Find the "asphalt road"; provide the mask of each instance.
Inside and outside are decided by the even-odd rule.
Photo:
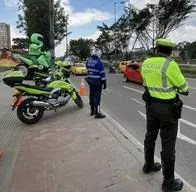
[[[116,120],[139,141],[143,143],[145,132],[146,123],[145,116],[145,108],[144,103],[142,100],[142,94],[144,90],[142,86],[140,85],[129,82],[127,83],[123,82],[122,74],[108,74],[108,86],[106,90],[103,90],[102,99],[102,108]],[[176,171],[188,182],[192,185],[196,187],[196,79],[188,79],[189,85],[192,88],[189,96],[180,96],[184,102],[183,113],[182,118],[180,121],[177,144],[176,145]],[[157,141],[156,154],[159,158],[160,156],[161,147],[160,142],[160,136]],[[81,77],[76,77],[72,78],[72,83],[79,85]]]
[[[136,84],[132,83],[127,83],[123,82],[122,74],[108,74],[108,88],[103,91],[102,98],[102,108],[108,113],[116,120],[140,142],[143,143],[145,132],[146,121],[145,118],[145,109],[143,101],[141,96],[144,90],[141,85]],[[183,113],[181,121],[180,119],[180,124],[177,143],[176,150],[177,151],[176,158],[176,171],[188,182],[196,188],[196,117],[196,79],[188,79],[189,85],[192,88],[189,96],[183,96],[181,97],[184,102]],[[1,81],[1,73],[0,75],[0,122],[1,122],[10,109],[10,99],[13,93],[13,89],[5,85]],[[76,87],[80,87],[81,77],[79,76],[70,78]],[[157,142],[156,155],[160,157],[159,153],[161,149],[160,138],[158,138]]]

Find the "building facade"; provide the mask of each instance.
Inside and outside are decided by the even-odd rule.
[[[9,49],[11,48],[11,38],[10,29],[10,25],[9,25],[5,23],[0,23],[0,49],[6,48]]]

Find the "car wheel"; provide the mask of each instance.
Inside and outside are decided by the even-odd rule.
[[[124,82],[128,82],[128,78],[125,76],[124,75],[123,80]]]

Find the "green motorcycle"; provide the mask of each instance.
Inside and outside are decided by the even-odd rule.
[[[52,75],[52,71],[48,71],[48,73],[39,72],[35,72],[35,76],[33,80],[34,81],[36,86],[41,87],[45,87],[51,82],[55,79],[54,78],[57,80],[60,80],[68,82],[70,80],[68,80],[70,76],[71,72],[71,63],[67,61],[59,61],[55,62],[55,70],[54,75]]]
[[[3,79],[5,84],[16,89],[16,93],[13,96],[12,106],[12,110],[17,109],[17,116],[23,123],[28,124],[32,124],[36,123],[40,120],[43,115],[45,110],[55,110],[66,105],[71,98],[79,108],[83,108],[83,102],[79,94],[72,84],[70,83],[58,80],[52,82],[48,84],[47,88],[40,88],[36,86],[22,83],[24,79],[23,73],[20,71],[10,71]]]

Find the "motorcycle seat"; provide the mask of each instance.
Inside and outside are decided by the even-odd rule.
[[[54,90],[54,88],[47,87],[41,88],[34,85],[26,84],[20,84],[23,86],[27,88],[30,88],[39,90],[43,91],[50,92]]]

